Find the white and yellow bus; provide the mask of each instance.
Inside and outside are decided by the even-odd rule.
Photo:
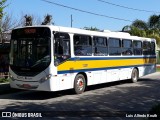
[[[10,64],[9,70],[10,74],[10,84],[11,88],[24,89],[46,91],[57,91],[69,89],[73,89],[78,94],[84,92],[86,86],[110,82],[128,79],[131,79],[132,82],[137,82],[138,78],[145,75],[152,73],[156,71],[156,58],[155,49],[156,43],[155,39],[132,36],[128,33],[118,32],[105,31],[101,32],[95,31],[91,31],[80,29],[64,27],[48,25],[49,26],[34,26],[14,29],[12,32],[11,39]]]

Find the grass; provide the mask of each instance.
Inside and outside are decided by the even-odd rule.
[[[5,83],[9,82],[9,80],[4,78],[0,78],[0,83]]]
[[[160,72],[160,67],[158,67],[156,71],[159,72]]]

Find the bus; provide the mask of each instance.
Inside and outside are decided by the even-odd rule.
[[[69,89],[73,89],[75,93],[79,94],[84,92],[86,87],[92,85],[122,80],[129,79],[133,82],[137,82],[138,78],[156,71],[156,54],[155,52],[156,40],[151,38],[145,38],[136,36],[132,36],[128,33],[118,32],[112,32],[108,30],[100,31],[92,31],[75,28],[64,27],[60,26],[46,25],[42,25],[38,26],[34,26],[19,28],[13,30],[11,36],[11,40],[10,61],[9,65],[10,81],[10,85],[12,88],[32,90],[47,91],[57,91]]]

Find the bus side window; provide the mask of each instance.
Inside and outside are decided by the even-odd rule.
[[[109,55],[111,55],[120,56],[121,54],[121,40],[117,38],[109,38],[108,41],[109,51]]]
[[[143,55],[150,55],[151,49],[151,43],[147,41],[144,41],[143,44]]]
[[[91,56],[92,54],[92,45],[91,40],[92,42],[91,37],[92,36],[82,35],[76,35],[75,33],[74,38],[74,54],[77,56]]]
[[[93,52],[95,56],[107,56],[108,54],[107,42],[107,38],[101,37],[93,37]]]
[[[151,55],[155,55],[156,54],[155,49],[155,42],[151,42]]]
[[[133,43],[133,49],[134,55],[142,55],[142,42],[140,41],[134,40]]]
[[[122,42],[122,55],[132,55],[133,54],[132,41],[127,39],[123,39]]]

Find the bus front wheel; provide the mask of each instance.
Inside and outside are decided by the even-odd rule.
[[[134,68],[131,75],[131,82],[134,83],[138,81],[139,75],[138,70],[135,68]]]
[[[86,82],[85,78],[82,74],[78,74],[75,78],[74,83],[74,91],[76,94],[80,94],[84,92],[86,86]]]

